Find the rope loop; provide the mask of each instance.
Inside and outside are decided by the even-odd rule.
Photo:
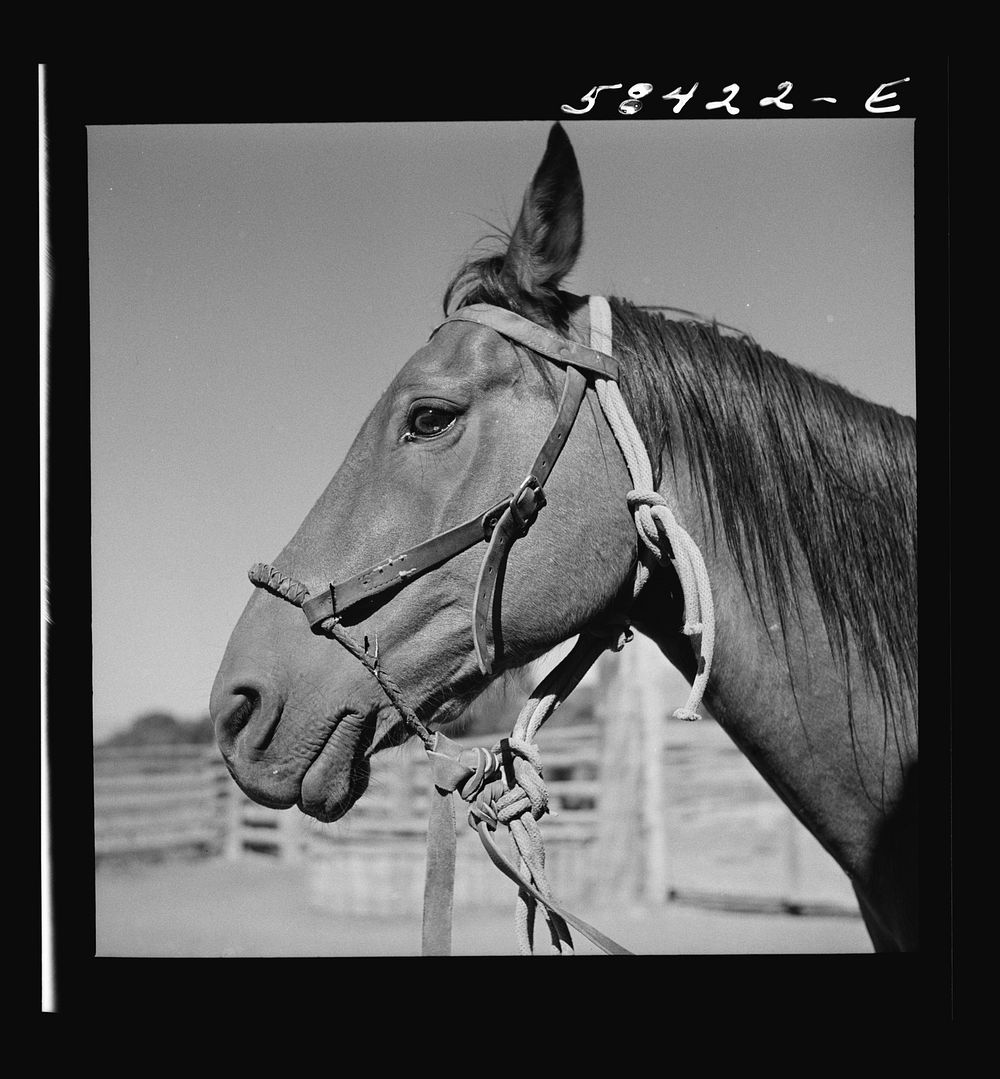
[[[655,491],[642,492],[635,490],[631,490],[626,495],[626,501],[631,512],[635,513],[638,508],[642,506],[652,507],[653,506],[667,506],[668,504],[664,498]]]

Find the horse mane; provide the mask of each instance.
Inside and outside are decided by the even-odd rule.
[[[751,337],[697,316],[677,319],[610,297],[616,354],[621,362],[621,390],[646,445],[658,485],[661,460],[682,450],[703,493],[712,535],[727,543],[747,594],[762,611],[768,597],[775,601],[786,640],[801,573],[806,573],[815,592],[835,660],[846,673],[852,638],[870,685],[875,686],[888,716],[897,716],[917,698],[916,547],[916,420],[868,401],[761,348]],[[446,289],[445,309],[484,301],[533,318],[529,305],[501,276],[502,255],[467,260]],[[568,309],[548,299],[543,311],[556,328],[566,329]]]
[[[783,621],[793,607],[802,563],[811,583],[836,659],[846,669],[851,635],[863,664],[891,715],[917,696],[916,541],[916,425],[914,419],[872,403],[761,348],[749,335],[724,333],[713,320],[674,320],[613,298],[614,334],[622,366],[622,390],[654,463],[682,449],[703,492],[712,532],[724,536],[747,592],[762,607],[768,595],[775,601]]]

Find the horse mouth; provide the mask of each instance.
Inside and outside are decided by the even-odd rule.
[[[304,813],[324,823],[330,823],[343,817],[366,791],[370,778],[370,752],[377,725],[377,715],[367,717],[354,713],[346,713],[333,727],[328,738],[303,775],[300,784],[298,807]]]

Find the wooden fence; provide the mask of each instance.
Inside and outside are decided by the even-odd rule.
[[[215,746],[95,747],[95,853],[98,858],[190,852],[221,854],[230,859],[275,858],[294,864],[306,863],[315,904],[331,909],[380,914],[406,909],[422,894],[425,838],[430,795],[430,768],[421,747],[414,744],[389,753],[376,761],[370,788],[343,822],[324,826],[293,809],[281,812],[256,805],[235,787]],[[544,771],[553,813],[545,819],[549,871],[564,880],[582,882],[570,890],[574,898],[587,894],[585,856],[595,834],[599,797],[598,731],[595,726],[579,726],[548,732]],[[500,890],[508,902],[510,893],[459,812],[459,870],[455,904],[490,903]],[[501,735],[456,740],[466,745],[493,744]]]
[[[544,729],[539,738],[553,813],[543,820],[548,875],[556,895],[567,904],[673,900],[708,905],[857,915],[847,879],[776,797],[718,727],[708,719],[700,724],[669,722],[662,726],[654,778],[661,790],[657,798],[631,789],[622,796],[629,808],[615,808],[615,784],[633,779],[635,752],[606,739],[595,724]],[[412,744],[376,757],[368,791],[343,821],[324,826],[293,809],[279,812],[255,805],[237,789],[213,745],[95,749],[95,849],[98,858],[191,852],[241,859],[257,858],[302,865],[313,905],[336,913],[383,915],[418,910],[422,900],[426,826],[430,794],[429,767],[420,745]],[[492,866],[459,806],[455,906],[510,906],[512,885]],[[491,744],[496,739],[482,736],[474,744]]]
[[[309,839],[307,820],[295,809],[280,812],[259,806],[246,797],[233,782],[216,746],[199,744],[125,747],[97,746],[94,752],[95,798],[95,853],[98,860],[116,857],[190,852],[223,855],[231,859],[262,857],[298,863],[304,857]]]
[[[231,781],[216,748],[202,745],[168,745],[135,747],[95,747],[94,766],[95,853],[98,859],[115,856],[157,853],[186,848],[221,854],[226,841],[231,806]]]

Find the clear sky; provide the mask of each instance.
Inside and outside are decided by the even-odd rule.
[[[98,739],[153,708],[190,720],[203,715],[227,638],[251,592],[245,571],[279,552],[336,470],[362,421],[392,377],[440,318],[442,291],[463,256],[491,224],[512,222],[545,146],[550,122],[90,127],[88,131],[91,293],[94,727]],[[870,399],[915,416],[913,221],[913,122],[905,119],[586,122],[567,123],[583,176],[586,220],[585,252],[567,287],[688,308],[748,331],[765,347]],[[120,603],[122,592],[145,595],[144,609]]]

